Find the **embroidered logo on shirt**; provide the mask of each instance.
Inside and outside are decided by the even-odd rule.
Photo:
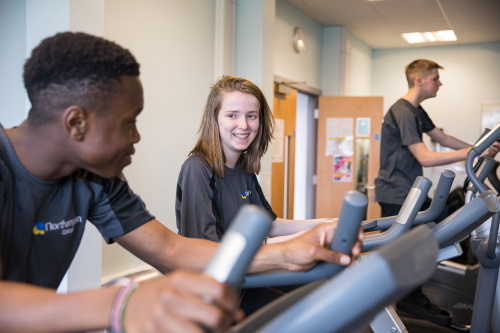
[[[43,222],[36,222],[33,228],[33,234],[36,235],[44,235],[45,233],[45,226]]]
[[[51,222],[36,222],[33,227],[32,232],[35,235],[45,235],[46,232],[57,231],[61,230],[61,235],[67,235],[73,233],[75,225],[83,222],[82,216],[78,216],[74,218],[67,221],[63,220],[57,223]]]
[[[243,199],[247,199],[248,195],[249,197],[251,193],[251,191],[244,191],[239,194],[241,194],[241,198]]]

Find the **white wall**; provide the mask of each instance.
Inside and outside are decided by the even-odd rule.
[[[372,96],[371,78],[372,66],[372,49],[366,44],[350,34],[349,38],[348,49],[348,59],[347,66],[348,66],[346,95],[351,96]]]
[[[0,99],[2,103],[0,110],[0,124],[7,128],[17,125],[26,117],[26,95],[24,92],[22,78],[22,70],[26,56],[26,5],[25,1],[0,1],[0,50],[2,48],[0,66]]]
[[[304,82],[308,86],[321,89],[322,83],[322,72],[321,68],[322,60],[322,26],[318,23],[303,14],[294,7],[283,0],[276,0],[275,36],[274,61],[274,74],[291,80]],[[296,53],[293,48],[292,38],[295,27],[301,27],[304,32],[306,49],[300,53]]]
[[[141,78],[144,86],[145,102],[145,109],[138,119],[138,128],[141,134],[141,140],[136,146],[136,153],[133,157],[133,163],[124,172],[133,190],[142,197],[148,208],[158,219],[176,233],[174,205],[177,176],[181,165],[195,142],[205,99],[214,80],[214,54],[215,2],[194,0],[149,0],[145,1],[125,0],[106,0],[106,21],[105,36],[130,49],[141,64]],[[129,255],[117,245],[103,247],[103,276],[136,267],[142,263]]]

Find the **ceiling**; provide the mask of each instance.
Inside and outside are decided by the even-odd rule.
[[[454,42],[444,42],[413,44],[413,46],[463,44],[478,43],[500,41],[500,0],[286,0],[291,4],[316,21],[325,26],[344,26],[356,37],[374,49],[413,47],[401,37],[401,33],[445,30],[454,30],[458,40]]]

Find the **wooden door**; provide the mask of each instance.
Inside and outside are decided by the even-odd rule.
[[[350,190],[359,190],[367,194],[369,201],[367,215],[368,219],[380,217],[380,208],[374,197],[374,180],[378,173],[380,162],[380,137],[383,114],[383,97],[354,97],[320,96],[319,101],[317,168],[316,217],[339,217],[344,194]]]
[[[275,84],[274,105],[273,113],[275,120],[275,125],[274,138],[272,146],[271,193],[271,206],[278,217],[282,218],[293,219],[294,179],[295,141],[297,90],[288,87],[284,92],[280,89],[278,84]]]

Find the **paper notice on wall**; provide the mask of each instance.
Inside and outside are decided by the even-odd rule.
[[[370,136],[371,118],[367,117],[357,117],[356,120],[356,137],[368,137]]]
[[[353,156],[353,131],[354,119],[345,117],[337,117],[335,118],[326,118],[326,149],[325,156]]]
[[[284,128],[285,124],[284,119],[275,118],[275,124],[273,132],[273,136],[274,138],[272,144],[272,163],[283,163],[284,159]]]

